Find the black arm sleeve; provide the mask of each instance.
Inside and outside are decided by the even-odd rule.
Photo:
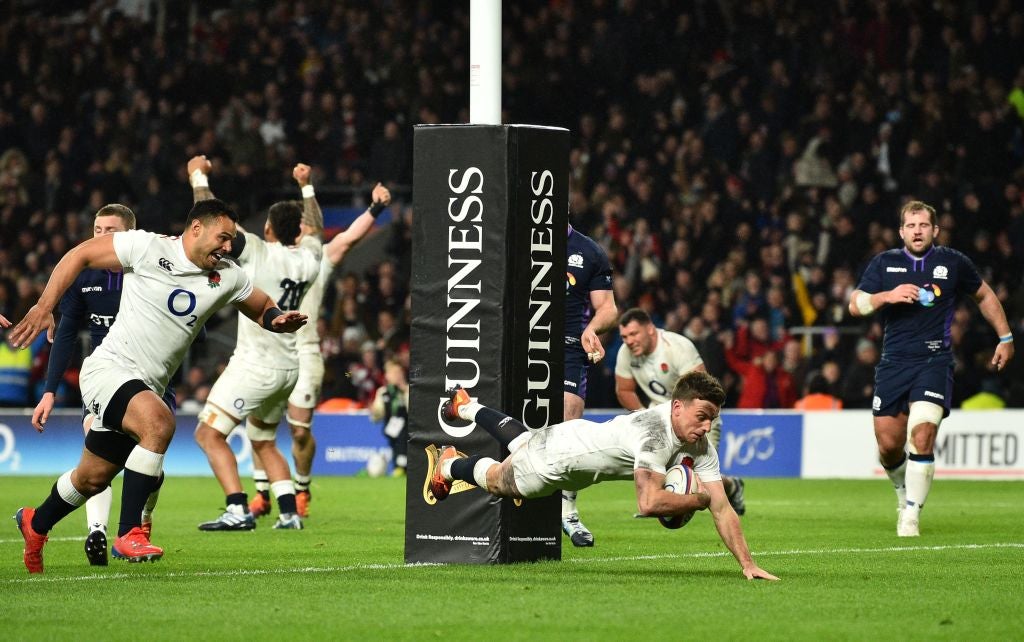
[[[246,244],[246,236],[243,232],[242,234],[237,234],[232,241],[231,249],[228,254],[232,257],[236,259],[240,256],[244,249]]]
[[[71,360],[74,350],[78,332],[78,324],[67,315],[62,315],[56,331],[54,341],[49,354],[44,392],[56,393],[59,384]]]

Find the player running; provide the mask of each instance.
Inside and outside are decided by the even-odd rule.
[[[235,237],[237,216],[224,202],[209,198],[193,205],[183,236],[170,237],[134,230],[91,238],[69,251],[54,269],[39,300],[9,334],[11,346],[26,348],[40,333],[53,327],[52,311],[65,290],[85,268],[123,270],[122,307],[105,341],[84,361],[80,379],[83,401],[95,418],[77,467],[60,476],[42,505],[20,508],[14,517],[25,541],[23,560],[30,573],[43,572],[42,550],[51,527],[106,487],[120,470],[125,469],[118,537],[111,548],[114,555],[134,562],[160,559],[164,550],[152,544],[141,524],[142,509],[161,479],[164,455],[175,431],[174,416],[161,398],[171,376],[208,318],[224,306],[233,305],[253,321],[274,332],[295,332],[306,320],[298,311],[281,311],[264,291],[254,288],[243,270],[224,259]]]
[[[105,339],[119,311],[124,273],[118,270],[101,270],[85,269],[77,278],[61,299],[60,308],[61,314],[48,361],[44,392],[32,415],[32,425],[41,433],[55,405],[55,394],[74,352],[74,345],[82,328],[89,327],[92,351]],[[108,562],[108,543],[106,535],[112,500],[112,491],[109,486],[85,502],[88,532],[84,546],[86,556],[90,564],[105,566]],[[136,219],[131,209],[121,204],[108,204],[99,209],[94,216],[93,237],[135,229]],[[147,502],[142,513],[142,528],[151,536],[152,513],[163,477]],[[173,413],[176,409],[174,391],[169,385],[162,398]],[[83,416],[83,426],[86,436],[94,421],[94,416],[86,410]]]
[[[929,494],[935,469],[934,446],[940,422],[950,413],[954,370],[950,330],[955,310],[963,297],[972,297],[999,338],[991,362],[999,371],[1014,357],[1013,337],[1002,306],[992,288],[981,278],[974,263],[960,251],[933,244],[938,231],[934,208],[920,201],[910,201],[901,208],[899,233],[905,247],[880,253],[868,265],[850,299],[849,310],[853,316],[868,316],[881,309],[884,332],[882,355],[875,372],[875,390],[872,405],[880,461],[895,488],[898,501],[897,536],[918,537],[921,511]]]

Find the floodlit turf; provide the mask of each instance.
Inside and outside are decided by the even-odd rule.
[[[55,529],[45,550],[46,574],[29,578],[21,563],[21,540],[12,520],[0,532],[0,635],[4,639],[203,639],[559,640],[734,639],[1007,640],[1024,638],[1024,518],[1021,483],[937,481],[917,539],[896,538],[894,499],[886,481],[748,480],[745,532],[760,566],[784,578],[781,583],[747,582],[718,539],[709,515],[700,515],[680,531],[665,530],[654,520],[635,520],[632,485],[608,482],[580,494],[584,521],[596,534],[597,546],[575,550],[563,539],[563,561],[505,566],[404,567],[403,562],[404,479],[318,478],[306,531],[274,531],[265,517],[251,533],[201,533],[195,524],[219,514],[222,498],[213,479],[170,478],[157,511],[154,542],[167,550],[160,563],[130,565],[114,560],[105,568],[88,567],[83,551],[84,510],[72,515]],[[22,504],[35,505],[46,495],[53,479],[0,477],[7,516]]]

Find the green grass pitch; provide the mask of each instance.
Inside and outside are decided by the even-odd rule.
[[[195,524],[218,515],[223,499],[214,479],[169,478],[156,513],[154,541],[167,551],[162,562],[131,565],[112,559],[108,568],[89,567],[83,554],[84,510],[58,524],[45,551],[46,574],[30,577],[21,565],[22,540],[11,520],[0,532],[0,631],[3,639],[400,640],[643,640],[647,639],[1008,640],[1024,638],[1024,506],[1020,482],[936,481],[922,523],[922,538],[896,538],[894,496],[885,481],[748,480],[744,530],[759,565],[782,578],[781,583],[747,582],[715,533],[710,517],[703,513],[678,532],[664,529],[654,520],[633,519],[635,502],[631,483],[604,483],[580,494],[584,521],[596,533],[596,547],[576,550],[563,539],[563,561],[501,566],[404,566],[403,561],[404,479],[315,478],[313,500],[306,531],[274,531],[266,518],[250,533],[201,533]],[[0,477],[7,516],[23,504],[36,505],[47,493],[53,479]]]

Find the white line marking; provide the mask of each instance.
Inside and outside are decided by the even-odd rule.
[[[49,538],[48,542],[84,541],[86,537],[79,536],[73,537],[67,536],[69,537],[53,537]],[[18,544],[20,545],[24,543],[24,539],[19,537],[20,538],[0,539],[0,545],[5,544]]]
[[[120,572],[108,574],[95,574],[83,576],[51,577],[41,576],[0,580],[0,584],[51,583],[131,579],[149,579],[260,576],[314,573],[341,573],[365,570],[392,570],[439,566],[444,564],[421,563],[411,564],[371,563],[331,567],[313,567],[270,569],[242,569],[227,571],[172,572],[159,574],[140,574]],[[1009,542],[984,544],[962,544],[927,546],[898,546],[875,548],[852,548],[762,551],[751,553],[756,556],[773,556],[850,554],[960,550],[977,550],[998,548],[1015,549],[1024,549],[1024,543]],[[607,563],[611,562],[729,557],[732,553],[721,551],[680,554],[626,556],[599,558],[580,558],[562,561],[566,563]]]

